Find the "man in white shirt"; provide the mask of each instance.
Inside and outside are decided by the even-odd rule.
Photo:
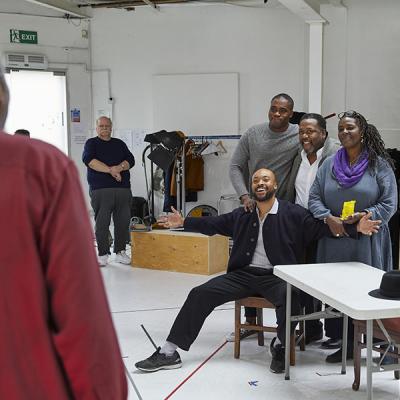
[[[294,160],[291,172],[289,177],[288,192],[288,200],[308,209],[308,201],[310,189],[315,179],[319,167],[327,157],[336,153],[340,146],[338,141],[327,137],[326,125],[326,121],[320,114],[312,113],[307,113],[301,117],[299,125],[299,140],[302,147],[300,151]],[[321,322],[317,320],[306,321],[306,343],[322,339],[323,335]],[[321,304],[310,296],[305,295],[300,298],[307,314],[320,310]],[[316,242],[307,248],[304,258],[304,262],[311,263],[315,262],[316,250]]]

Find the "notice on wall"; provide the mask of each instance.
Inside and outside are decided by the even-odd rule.
[[[110,108],[108,109],[97,109],[95,113],[96,117],[96,120],[101,117],[107,117],[111,119],[112,121],[112,109]]]
[[[71,110],[71,122],[76,123],[80,123],[80,109],[78,108],[74,108],[72,109]]]
[[[79,145],[85,144],[88,138],[86,135],[73,135],[72,138],[73,143]]]
[[[132,137],[132,146],[138,148],[143,147],[145,143],[147,146],[148,143],[146,143],[144,141],[145,136],[150,133],[151,133],[151,129],[135,128],[131,131],[133,132]]]
[[[72,143],[79,145],[85,144],[88,138],[88,134],[87,129],[84,128],[81,123],[74,123],[76,124],[71,124],[71,137]]]
[[[133,151],[136,149],[143,149],[148,143],[144,142],[145,135],[152,132],[148,129],[142,128],[133,128],[131,129],[117,129],[113,130],[113,136],[119,138],[125,142],[130,150]]]
[[[81,107],[73,107],[70,109],[71,121],[70,127],[71,137],[71,141],[73,144],[80,145],[84,144],[88,138],[89,133],[86,124],[81,123]]]
[[[118,138],[122,140],[127,145],[128,149],[132,150],[132,130],[128,129],[117,129],[113,131],[113,136]]]

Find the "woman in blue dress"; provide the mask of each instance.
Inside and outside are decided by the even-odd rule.
[[[347,111],[339,115],[338,136],[342,146],[335,155],[327,158],[319,169],[309,195],[309,209],[316,218],[323,219],[336,235],[336,238],[323,238],[318,242],[317,262],[335,262],[358,261],[386,271],[392,269],[391,243],[388,222],[397,209],[397,186],[393,168],[393,163],[385,148],[384,142],[375,126],[368,123],[362,115],[354,111]],[[343,224],[347,221],[361,218],[367,211],[372,213],[371,219],[382,221],[379,232],[371,237],[363,236],[356,241],[346,237]],[[334,319],[325,320],[326,336],[333,338],[341,337],[340,320]],[[328,362],[341,362],[341,350],[326,357]],[[352,357],[352,323],[349,323],[348,359]]]

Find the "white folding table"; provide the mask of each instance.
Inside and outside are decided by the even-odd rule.
[[[287,282],[286,339],[287,344],[290,340],[290,322],[301,320],[301,316],[291,316],[291,289],[292,285],[338,310],[344,314],[344,330],[347,332],[347,316],[357,320],[366,320],[367,330],[367,399],[372,400],[372,373],[379,371],[373,366],[372,357],[372,341],[373,321],[388,318],[400,317],[400,301],[380,299],[369,296],[368,292],[379,287],[384,271],[379,270],[362,263],[354,262],[342,262],[340,263],[306,264],[286,265],[279,265],[274,267],[274,274]],[[285,379],[290,379],[289,346],[285,346]],[[346,351],[343,351],[343,366],[345,363]],[[347,342],[347,335],[343,339],[343,347]],[[346,371],[342,368],[342,374]]]

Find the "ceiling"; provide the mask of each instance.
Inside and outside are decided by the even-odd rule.
[[[91,18],[91,9],[120,9],[128,11],[133,11],[136,7],[143,6],[156,8],[160,5],[165,4],[175,4],[179,3],[184,4],[195,3],[199,4],[224,3],[233,3],[251,6],[252,5],[264,6],[268,8],[280,8],[284,6],[288,8],[299,9],[306,7],[313,8],[317,13],[319,10],[319,5],[325,3],[330,3],[333,5],[341,5],[341,0],[1,0],[0,5],[0,14],[5,13],[31,15],[37,15],[53,17]]]

